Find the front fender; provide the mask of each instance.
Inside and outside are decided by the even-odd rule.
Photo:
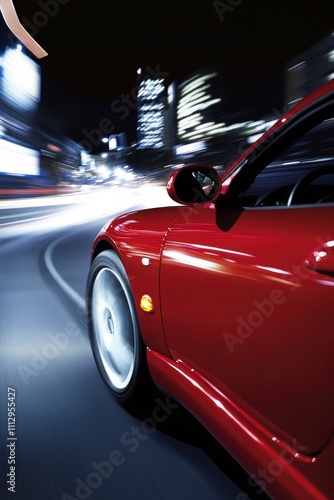
[[[107,248],[111,248],[116,251],[124,266],[130,283],[136,307],[139,324],[144,342],[146,346],[165,355],[171,357],[165,338],[161,313],[160,300],[160,268],[162,251],[165,239],[174,222],[191,209],[187,207],[177,207],[171,207],[150,209],[133,212],[120,216],[104,226],[97,236],[92,246],[91,259],[95,258],[97,254]],[[153,299],[154,309],[151,313],[144,312],[140,307],[140,300],[143,295],[148,295]]]

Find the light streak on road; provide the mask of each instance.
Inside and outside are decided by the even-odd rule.
[[[44,232],[85,223],[122,213],[135,208],[164,206],[176,204],[169,198],[164,186],[151,183],[146,183],[139,186],[134,185],[128,188],[120,187],[108,187],[94,188],[76,193],[36,198],[31,198],[4,200],[0,200],[0,224],[2,237],[13,235],[19,232],[20,234],[33,231]],[[10,212],[14,210],[16,215]]]

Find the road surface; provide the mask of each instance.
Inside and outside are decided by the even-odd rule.
[[[1,210],[0,263],[0,498],[20,500],[132,500],[136,499],[155,500],[245,500],[249,498],[263,498],[258,489],[247,485],[248,476],[197,421],[179,405],[158,392],[150,407],[139,410],[137,415],[129,414],[114,401],[99,375],[93,359],[87,332],[84,296],[89,264],[89,252],[94,237],[105,222],[116,214],[134,208],[169,203],[157,186],[143,189],[115,196],[110,192],[82,194],[82,198],[62,200],[56,198],[49,204],[41,202],[39,208],[17,200],[14,206],[3,205]]]

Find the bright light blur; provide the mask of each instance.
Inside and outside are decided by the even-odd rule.
[[[109,178],[110,174],[110,172],[108,168],[105,166],[103,165],[98,167],[98,172],[99,176],[103,179],[105,179]]]
[[[35,150],[24,147],[5,140],[0,139],[0,172],[13,175],[39,175],[39,153]]]
[[[134,179],[134,175],[133,172],[129,171],[128,171],[125,169],[129,166],[123,167],[125,168],[118,167],[114,169],[114,176],[120,180],[130,180]]]
[[[223,74],[223,69],[219,66],[216,71],[195,74],[180,85],[180,98],[177,107],[177,132],[180,142],[196,142],[200,140],[205,141],[221,133],[225,125],[221,120],[221,116],[215,114],[217,109],[223,109],[224,105],[222,95],[217,96],[214,90],[217,78],[220,79]],[[219,87],[223,94],[223,89],[220,85]]]
[[[116,150],[117,148],[117,141],[116,137],[111,137],[109,141],[109,150]]]
[[[10,103],[23,108],[28,111],[34,110],[40,100],[41,88],[41,79],[40,66],[22,52],[22,48],[19,44],[16,48],[7,48],[4,54],[0,59],[0,65],[2,70],[1,89],[4,98]]]
[[[195,142],[190,144],[186,144],[181,146],[176,147],[176,154],[178,155],[191,153],[205,150],[206,149],[206,145],[204,141],[198,141],[200,142]]]
[[[112,219],[114,216],[140,207],[152,208],[163,206],[178,205],[170,199],[164,186],[148,182],[136,185],[132,184],[130,188],[118,187],[90,187],[77,193],[62,195],[20,199],[0,200],[0,235],[3,237],[35,232],[46,232],[67,227],[72,227],[99,219]],[[8,223],[1,223],[5,218],[5,210],[12,210],[19,208],[22,215]],[[32,208],[46,209],[35,212],[31,212]],[[25,219],[25,213],[32,215]]]

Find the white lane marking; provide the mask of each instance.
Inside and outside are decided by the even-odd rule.
[[[44,257],[45,264],[49,272],[54,279],[61,288],[74,302],[81,310],[86,311],[86,303],[85,299],[68,284],[61,276],[56,269],[52,261],[52,253],[55,246],[60,242],[69,237],[73,236],[74,232],[72,232],[69,234],[63,235],[52,242],[47,248],[45,252]],[[141,208],[139,205],[136,205],[128,207],[127,211],[130,211]],[[115,218],[125,212],[119,212],[114,214],[112,218]],[[83,228],[78,228],[77,231],[78,232],[83,230]]]
[[[164,206],[180,206],[169,198],[164,187],[158,186],[150,186],[145,184],[144,186],[137,189],[134,194],[145,199],[145,205],[137,203],[131,204],[127,203],[123,210],[112,213],[112,206],[108,210],[108,220],[111,220],[125,213],[146,208],[152,208]],[[70,235],[64,235],[51,243],[47,248],[45,252],[44,258],[46,266],[51,275],[61,288],[74,302],[78,307],[84,311],[86,310],[86,304],[85,299],[68,284],[60,275],[56,269],[52,261],[52,252],[55,246],[61,241],[73,235],[73,231]],[[118,200],[116,200],[120,209]],[[102,212],[100,215],[102,221]],[[80,227],[78,231],[83,230]],[[159,193],[156,195],[156,190]],[[163,195],[166,199],[164,201]]]
[[[61,276],[56,269],[52,261],[52,253],[54,248],[58,243],[67,238],[73,235],[73,232],[69,235],[65,235],[53,241],[47,248],[44,255],[45,263],[48,270],[54,279],[61,288],[71,299],[81,310],[85,310],[86,306],[85,299],[70,286]]]

